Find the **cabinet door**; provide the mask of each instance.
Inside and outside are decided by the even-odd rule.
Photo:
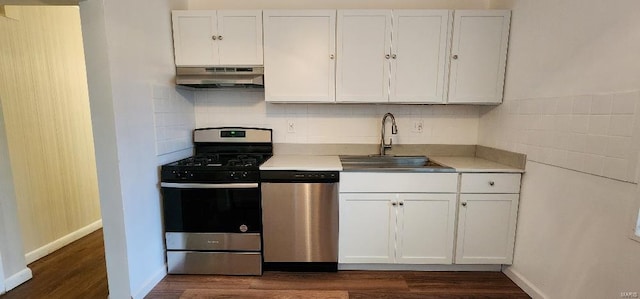
[[[518,202],[518,194],[460,194],[460,201],[456,253],[455,264],[512,264]]]
[[[216,24],[215,11],[177,11],[172,11],[172,19],[175,60],[176,66],[208,66],[217,64],[218,62]],[[216,35],[216,40],[212,39]]]
[[[393,33],[392,38],[393,44],[392,53],[390,102],[417,103],[444,103],[448,76],[448,63],[450,48],[450,19],[451,11],[445,10],[393,10]]]
[[[338,10],[337,31],[337,49],[336,100],[340,102],[388,102],[391,41],[391,10]]]
[[[481,11],[455,10],[454,15],[450,85],[448,103],[498,103],[502,101],[510,19],[510,11],[493,10]]]
[[[397,229],[398,233],[397,242],[397,263],[410,264],[451,264],[453,260],[453,251],[456,209],[456,194],[399,194],[398,199],[398,214]]]
[[[265,10],[263,14],[264,20],[264,56],[265,78],[265,100],[272,102],[335,102],[335,10],[302,10],[298,11],[276,10]]]
[[[262,65],[263,61],[262,34],[262,12],[259,10],[219,10],[217,13],[217,29],[218,39],[217,43],[219,50],[219,64],[224,65]]]
[[[339,263],[393,263],[395,254],[394,250],[395,234],[396,209],[391,204],[395,199],[395,195],[382,193],[359,193],[345,194],[341,193],[339,211],[340,218],[339,241]]]

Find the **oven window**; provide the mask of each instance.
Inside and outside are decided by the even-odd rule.
[[[238,189],[193,189],[163,188],[163,195],[165,228],[166,232],[217,232],[252,233],[261,232],[260,188]]]

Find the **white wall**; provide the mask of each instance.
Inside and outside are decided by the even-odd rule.
[[[0,294],[4,292],[5,288],[9,289],[29,279],[31,273],[26,264],[19,225],[15,194],[7,144],[7,138],[5,129],[3,112],[0,100],[0,255],[2,255],[2,260],[0,263],[0,271],[4,272],[4,277],[0,277]]]
[[[398,128],[398,135],[394,143],[399,144],[476,144],[479,118],[479,106],[439,105],[386,105],[364,104],[277,104],[265,103],[263,91],[214,90],[214,91],[196,91],[196,127],[225,126],[253,126],[273,128],[274,143],[307,143],[311,144],[332,143],[373,144],[380,143],[381,118],[387,112],[392,112],[395,116]],[[419,121],[423,123],[423,133],[414,132],[414,123]],[[288,122],[293,122],[296,132],[288,132]]]
[[[157,85],[153,87],[153,98],[154,118],[156,142],[156,153],[159,157],[167,155],[171,157],[172,153],[181,152],[193,148],[192,133],[195,127],[194,92],[189,90],[182,89],[178,89],[171,85]]]
[[[2,294],[6,292],[4,271],[3,267],[2,256],[1,252],[0,251],[0,294]]]
[[[620,292],[640,292],[640,243],[630,239],[637,211],[636,201],[639,196],[636,183],[639,142],[640,64],[636,56],[640,49],[640,3],[632,0],[614,1],[544,0],[534,1],[514,0],[512,4],[512,21],[504,104],[494,108],[485,108],[481,113],[479,136],[480,144],[528,153],[527,171],[523,179],[514,261],[505,271],[536,297],[559,298],[620,298]]]
[[[171,9],[185,8],[185,1],[163,1],[151,0],[141,1],[89,0],[81,3],[81,12],[94,132],[99,179],[99,185],[104,222],[106,255],[110,294],[110,298],[143,298],[157,282],[166,275],[161,218],[161,205],[158,184],[158,165],[191,154],[189,149],[157,157],[154,115],[154,98],[163,97],[154,94],[154,90],[173,87],[174,68],[172,51],[170,13]]]

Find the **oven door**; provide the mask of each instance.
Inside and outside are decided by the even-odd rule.
[[[261,199],[259,183],[204,184],[200,183],[166,183],[161,183],[163,198],[165,232],[223,233],[261,233],[262,229],[261,216]]]

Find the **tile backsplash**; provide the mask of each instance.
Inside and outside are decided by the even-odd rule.
[[[640,144],[640,134],[638,117],[640,116],[640,91],[626,91],[624,92],[547,98],[538,98],[507,100],[500,106],[483,108],[480,125],[479,138],[481,144],[527,154],[529,160],[629,182],[637,182],[636,174]]]
[[[192,146],[192,131],[195,126],[194,101],[194,92],[189,90],[179,89],[172,85],[153,85],[153,100],[156,140],[156,153],[158,156],[194,147]]]
[[[396,105],[374,104],[274,104],[265,102],[263,90],[214,90],[212,91],[196,91],[195,96],[195,122],[197,127],[234,126],[265,127],[274,129],[274,143],[340,143],[375,144],[380,142],[380,125],[382,117],[387,111],[395,115],[399,132],[393,143],[400,144],[477,144],[480,107],[476,106],[448,105]],[[422,123],[422,133],[414,127]]]

